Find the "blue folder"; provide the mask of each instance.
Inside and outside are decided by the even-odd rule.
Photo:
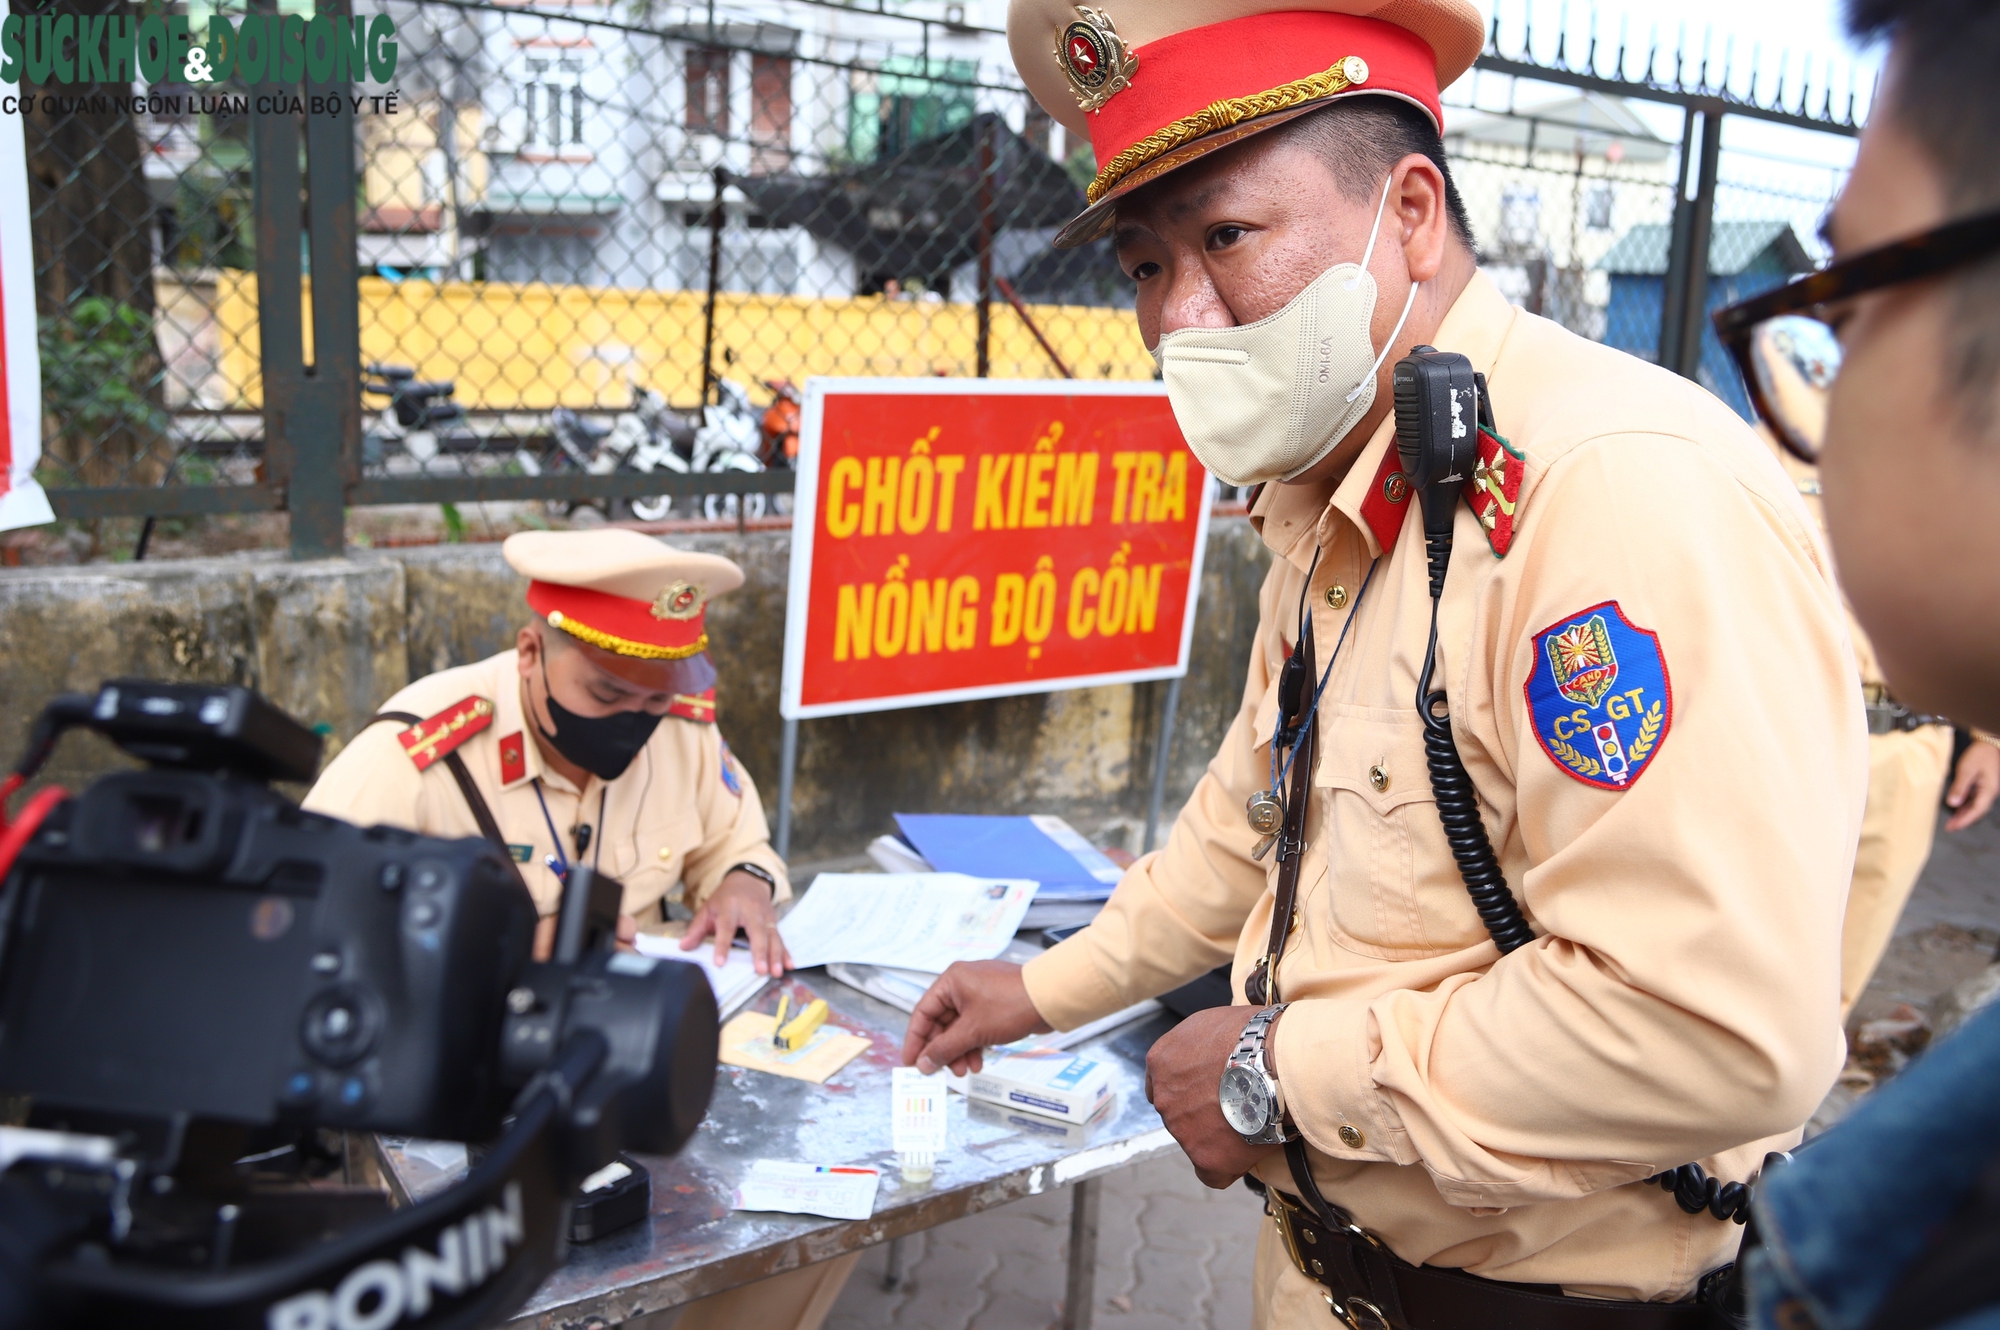
[[[1079,836],[1076,849],[1066,848],[1027,816],[895,814],[902,837],[937,870],[993,878],[1031,879],[1039,884],[1037,901],[1106,899],[1123,871]]]

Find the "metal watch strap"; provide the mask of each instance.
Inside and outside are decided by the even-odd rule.
[[[1289,1004],[1280,1003],[1258,1010],[1247,1022],[1229,1061],[1254,1065],[1269,1075],[1268,1064],[1262,1055],[1267,1031],[1276,1018]]]
[[[1288,798],[1276,853],[1279,866],[1267,950],[1244,980],[1245,998],[1254,1005],[1274,1004],[1279,1000],[1275,974],[1294,911],[1305,843],[1304,832],[1316,757],[1317,719],[1297,737]],[[1302,658],[1306,677],[1310,681],[1317,678],[1310,618],[1294,649]],[[1279,716],[1278,729],[1283,731],[1296,718]]]

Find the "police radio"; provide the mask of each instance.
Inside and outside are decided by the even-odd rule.
[[[1478,808],[1474,788],[1455,746],[1444,690],[1432,688],[1438,633],[1438,609],[1452,547],[1453,530],[1462,491],[1478,460],[1478,430],[1495,431],[1484,378],[1464,355],[1420,345],[1394,366],[1393,379],[1394,418],[1402,469],[1421,502],[1428,562],[1431,617],[1427,647],[1414,702],[1423,725],[1426,762],[1447,841],[1481,919],[1503,955],[1533,940],[1533,934],[1507,885]]]

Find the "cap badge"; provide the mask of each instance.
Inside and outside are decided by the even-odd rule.
[[[702,612],[704,602],[700,589],[685,581],[675,581],[664,587],[654,599],[650,612],[656,619],[691,620]]]
[[[1139,65],[1115,30],[1112,19],[1102,10],[1079,5],[1075,12],[1079,17],[1060,29],[1055,53],[1081,109],[1086,113],[1098,111],[1114,95],[1128,86]]]

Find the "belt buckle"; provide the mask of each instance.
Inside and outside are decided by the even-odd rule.
[[[1394,1330],[1389,1320],[1380,1308],[1366,1299],[1352,1295],[1346,1301],[1345,1313],[1336,1308],[1335,1317],[1351,1330]],[[1332,1297],[1328,1295],[1329,1306],[1333,1307]]]
[[[1294,1213],[1303,1214],[1303,1209],[1292,1204],[1277,1187],[1270,1187],[1266,1193],[1267,1211],[1273,1218],[1290,1260],[1300,1272],[1310,1278],[1315,1278],[1306,1258],[1300,1247],[1298,1235],[1294,1227]]]

